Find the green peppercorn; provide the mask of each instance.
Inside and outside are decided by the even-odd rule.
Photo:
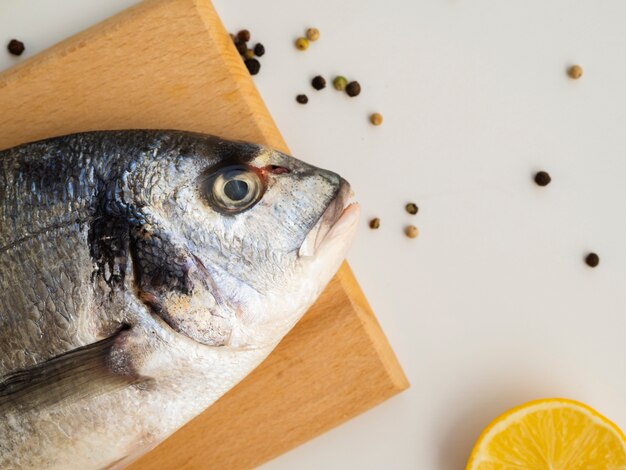
[[[241,30],[237,33],[237,38],[242,42],[247,42],[250,40],[251,36],[249,30],[245,29]]]
[[[262,56],[265,54],[265,49],[263,44],[259,43],[257,43],[254,48],[254,53],[257,57],[261,57]]]
[[[296,101],[301,104],[307,104],[308,102],[308,97],[304,94],[300,94],[296,96]]]
[[[326,81],[323,77],[318,75],[319,76],[317,76],[313,78],[311,83],[314,89],[319,90],[320,90],[326,87]]]
[[[418,213],[418,206],[414,203],[410,203],[406,204],[405,208],[408,213],[414,215]]]
[[[380,226],[380,219],[378,218],[373,218],[369,223],[370,228],[373,229],[378,229]]]
[[[306,38],[300,37],[295,42],[295,47],[299,50],[303,51],[307,49],[308,49],[309,43],[309,42]]]
[[[249,49],[246,49],[244,56],[246,59],[250,59],[254,58],[255,55],[253,50]]]
[[[346,89],[345,90],[348,95],[348,96],[353,97],[357,96],[360,94],[361,90],[360,84],[356,81],[352,81],[346,85]]]
[[[245,61],[244,62],[248,70],[251,75],[257,75],[260,70],[261,65],[257,59],[252,58],[250,59],[245,59]]]
[[[343,76],[337,76],[333,81],[333,85],[336,90],[340,91],[344,91],[346,88],[347,82],[348,84],[347,79]]]

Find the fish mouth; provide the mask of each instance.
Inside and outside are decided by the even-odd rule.
[[[341,179],[340,187],[337,194],[328,206],[313,228],[308,233],[298,251],[298,257],[311,257],[315,255],[322,244],[328,237],[331,230],[335,231],[340,226],[346,225],[349,219],[358,218],[359,208],[358,203],[354,202],[354,194],[347,180]]]

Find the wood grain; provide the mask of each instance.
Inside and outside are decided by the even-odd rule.
[[[57,45],[0,75],[0,148],[8,148],[18,144],[52,136],[97,129],[162,128],[191,130],[265,144],[283,151],[288,150],[220,20],[208,0],[150,0],[136,6]],[[136,469],[204,468],[233,469],[252,468],[341,423],[408,387],[405,377],[349,267],[345,263],[311,310],[260,367],[219,401],[129,468]]]

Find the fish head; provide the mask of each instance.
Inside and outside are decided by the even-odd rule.
[[[272,348],[291,328],[315,300],[338,269],[356,232],[359,210],[358,204],[352,202],[352,192],[347,181],[335,173],[312,166],[280,152],[251,144],[211,140],[197,140],[173,163],[165,161],[167,168],[159,170],[159,178],[151,178],[153,189],[149,198],[143,201],[143,211],[148,214],[147,230],[138,231],[134,242],[140,297],[170,328],[192,340],[205,345],[235,348]],[[166,265],[158,269],[141,269],[143,251],[146,259],[155,254],[166,259]],[[142,273],[162,270],[155,281],[154,275]]]

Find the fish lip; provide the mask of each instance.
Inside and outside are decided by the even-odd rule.
[[[306,236],[298,251],[298,257],[310,257],[315,255],[331,231],[348,213],[351,206],[358,206],[358,203],[354,202],[354,194],[348,182],[342,178],[337,194],[328,206],[320,218]]]

